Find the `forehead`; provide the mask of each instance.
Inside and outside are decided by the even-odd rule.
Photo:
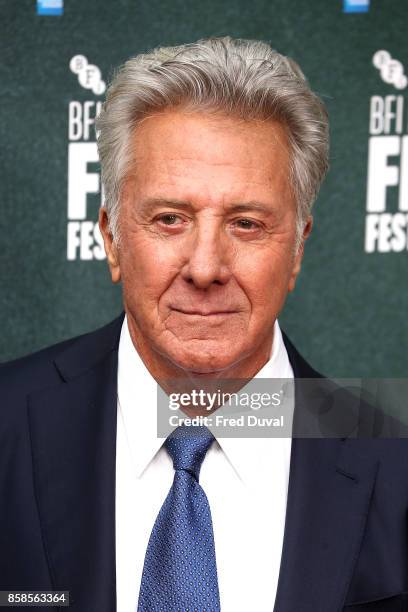
[[[199,112],[185,112],[172,110],[150,116],[139,124],[132,135],[132,162],[131,175],[138,191],[151,193],[162,190],[174,197],[197,197],[197,192],[208,200],[226,197],[255,197],[257,192],[258,198],[271,192],[287,192],[290,160],[286,127],[277,121],[246,121],[224,115]]]

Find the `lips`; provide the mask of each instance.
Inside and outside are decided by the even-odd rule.
[[[236,313],[238,311],[232,310],[219,310],[213,309],[215,310],[198,309],[190,310],[173,307],[173,310],[182,314],[187,315],[204,316],[208,316],[223,315]]]

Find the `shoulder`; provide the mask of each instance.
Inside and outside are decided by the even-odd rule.
[[[82,372],[86,372],[117,348],[123,320],[123,314],[107,325],[95,331],[61,342],[29,355],[0,365],[0,463],[17,462],[29,456],[30,440],[28,408],[32,399],[51,389],[64,385],[73,378],[80,377]],[[60,406],[56,405],[50,407],[57,410]]]
[[[120,331],[123,315],[99,329],[58,343],[31,354],[0,365],[0,394],[3,406],[13,398],[26,397],[29,393],[60,382],[64,379],[57,362],[71,361],[77,367],[81,361],[89,360],[91,352],[95,358],[104,350],[106,344],[116,340],[118,330]]]
[[[335,379],[328,378],[318,372],[305,360],[285,333],[281,332],[297,384],[297,401],[296,423],[300,437],[346,438],[350,436],[364,440],[382,439],[384,444],[377,442],[376,448],[393,448],[394,452],[407,452],[408,438],[408,421],[399,407],[406,395],[406,386],[388,381],[361,378]],[[393,444],[389,445],[391,439]]]
[[[53,364],[55,357],[62,352],[77,340],[77,338],[71,338],[71,339],[61,342],[26,356],[1,364],[0,365],[0,388],[4,399],[4,392],[21,391],[25,389],[34,389],[40,387],[43,381],[55,378],[57,373]],[[59,381],[57,376],[56,381]]]
[[[294,373],[295,378],[323,378],[323,375],[316,371],[306,360],[300,353],[284,331],[281,329],[282,336],[283,340],[288,356],[291,365]]]

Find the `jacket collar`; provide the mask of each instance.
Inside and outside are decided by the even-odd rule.
[[[28,415],[32,453],[34,485],[42,535],[53,590],[70,590],[70,609],[74,612],[114,612],[116,608],[115,533],[115,474],[116,452],[117,386],[117,350],[123,314],[109,325],[96,332],[81,337],[74,341],[54,361],[62,379],[61,383],[31,394],[28,399]]]
[[[107,325],[100,329],[94,332],[88,333],[75,339],[66,350],[61,353],[55,358],[54,363],[63,380],[67,382],[92,369],[111,352],[118,350],[121,329],[125,314],[123,311],[119,316]]]
[[[295,377],[295,421],[298,427],[298,436],[292,440],[289,486],[285,530],[278,587],[274,612],[292,612],[300,609],[304,612],[314,612],[318,610],[341,610],[344,605],[363,537],[378,467],[378,462],[367,440],[348,438],[355,430],[359,412],[354,399],[341,391],[336,404],[336,412],[340,414],[331,418],[326,430],[329,437],[322,437],[320,428],[318,437],[313,437],[313,427],[322,426],[318,407],[322,405],[322,398],[333,392],[333,384],[312,368],[303,358],[284,333],[284,340]],[[312,385],[305,383],[305,378],[315,380]]]

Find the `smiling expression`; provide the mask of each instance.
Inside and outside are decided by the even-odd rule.
[[[174,110],[151,116],[138,125],[133,136],[133,165],[123,188],[119,220],[120,242],[118,247],[108,232],[106,211],[101,209],[100,222],[113,281],[122,281],[124,303],[133,342],[154,376],[180,372],[224,377],[253,376],[267,360],[270,352],[274,323],[284,304],[287,293],[294,288],[303,252],[303,246],[295,253],[296,227],[296,207],[289,181],[289,150],[285,126],[275,121],[244,121],[218,114],[192,113]],[[311,227],[310,221],[303,234],[305,239]]]

